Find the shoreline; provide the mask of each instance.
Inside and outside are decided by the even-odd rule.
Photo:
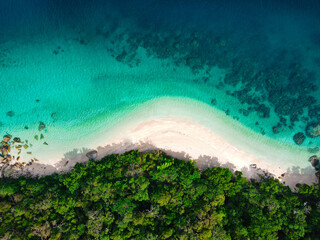
[[[91,150],[98,150],[98,159],[112,153],[123,153],[130,150],[137,149],[141,151],[148,151],[159,149],[171,156],[181,159],[193,159],[200,164],[223,166],[246,173],[249,178],[255,172],[267,172],[275,177],[292,186],[298,183],[305,183],[310,184],[316,181],[315,172],[308,160],[312,154],[308,152],[306,147],[299,147],[283,143],[259,134],[253,131],[226,115],[221,111],[201,102],[187,98],[161,97],[146,102],[130,108],[129,111],[120,111],[114,115],[114,121],[107,126],[102,126],[89,136],[74,143],[78,147],[83,146],[81,150],[70,147],[69,150],[73,150],[62,155],[51,145],[52,151],[43,152],[47,159],[38,163],[25,167],[23,171],[28,172],[32,175],[44,175],[59,171],[68,171],[77,162],[84,162],[88,160],[85,154]],[[291,175],[291,179],[282,175]],[[250,166],[256,166],[255,170]]]

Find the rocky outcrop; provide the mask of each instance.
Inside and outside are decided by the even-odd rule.
[[[257,169],[257,165],[255,164],[250,164],[250,167],[255,169],[256,167]]]
[[[10,141],[11,137],[10,135],[5,135],[3,139],[3,142],[8,143]]]
[[[294,142],[298,145],[301,145],[303,143],[306,138],[307,137],[303,134],[305,133],[299,132],[297,133],[293,136],[293,138]]]
[[[1,150],[2,156],[5,157],[7,156],[8,152],[8,150],[4,147],[2,147]]]
[[[45,125],[43,122],[40,122],[39,127],[39,131],[40,131],[44,129],[45,129],[46,126]]]
[[[94,161],[97,157],[97,152],[98,151],[94,150],[89,152],[85,155],[90,159],[94,159]]]
[[[22,172],[22,169],[16,164],[12,165],[7,165],[5,166],[1,169],[1,173],[2,177],[12,178],[16,178],[20,176]]]
[[[309,160],[309,161],[313,167],[314,167],[317,172],[315,174],[319,181],[320,184],[320,162],[319,158],[315,155],[314,155],[310,157]]]
[[[311,163],[313,167],[317,167],[315,166],[319,165],[320,161],[318,157],[315,155],[314,155],[309,158],[309,162]]]
[[[311,138],[314,138],[320,136],[320,124],[315,122],[311,123],[309,123],[306,127],[305,131],[307,136]]]

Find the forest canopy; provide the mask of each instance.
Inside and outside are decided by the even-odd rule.
[[[159,151],[151,153],[141,153],[137,151],[131,151],[121,155],[110,154],[99,161],[90,160],[87,164],[77,163],[69,173],[34,178],[22,177],[16,179],[0,178],[0,239],[136,239],[293,239],[320,239],[320,194],[319,185],[300,185],[298,189],[292,190],[275,179],[263,177],[259,180],[248,180],[239,172],[232,173],[229,169],[216,167],[203,170],[197,168],[194,161],[184,161],[172,158]]]

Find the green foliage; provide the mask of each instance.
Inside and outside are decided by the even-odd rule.
[[[19,190],[19,188],[15,181],[14,181],[10,179],[2,179],[2,181],[0,187],[0,197],[3,198],[7,196],[11,196],[12,195]]]
[[[239,171],[235,173],[223,168],[213,168],[202,171],[195,167],[195,162],[178,160],[167,156],[159,151],[152,153],[141,153],[135,150],[121,155],[110,155],[97,162],[92,160],[85,164],[76,164],[73,170],[66,174],[60,175],[56,174],[42,178],[0,179],[0,238],[5,239],[104,239],[108,240],[119,239],[222,239],[316,239],[319,235],[320,215],[319,186],[301,185],[295,193],[275,180],[269,178],[248,182]]]

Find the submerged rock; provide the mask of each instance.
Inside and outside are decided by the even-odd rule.
[[[39,125],[39,131],[43,130],[46,126],[45,125],[43,122],[40,122]]]
[[[303,134],[305,133],[299,132],[297,133],[293,136],[293,138],[294,142],[298,145],[301,145],[303,143],[306,138],[307,137]]]
[[[315,122],[311,123],[309,123],[306,127],[305,131],[307,136],[311,138],[314,138],[320,136],[320,124]]]
[[[12,117],[15,115],[14,111],[8,111],[6,114],[7,116]]]
[[[51,114],[52,119],[55,121],[58,119],[58,114],[55,112]]]
[[[246,109],[243,109],[242,113],[244,116],[248,116],[250,112]]]
[[[277,134],[281,132],[279,131],[282,131],[282,128],[280,123],[276,124],[278,125],[272,127],[273,134]]]
[[[312,153],[316,153],[320,150],[319,147],[315,147],[313,148],[308,148],[308,152]]]
[[[280,132],[277,126],[273,126],[272,129],[272,130],[274,134],[278,134]]]
[[[257,112],[258,116],[261,118],[269,118],[270,116],[270,108],[268,107],[264,104],[262,104],[258,105],[258,106],[254,108]]]
[[[186,59],[186,64],[193,69],[201,69],[203,65],[201,59],[199,57],[195,56],[191,56]]]
[[[98,151],[94,150],[89,152],[85,155],[90,159],[94,159],[94,161],[97,157],[97,152]]]

